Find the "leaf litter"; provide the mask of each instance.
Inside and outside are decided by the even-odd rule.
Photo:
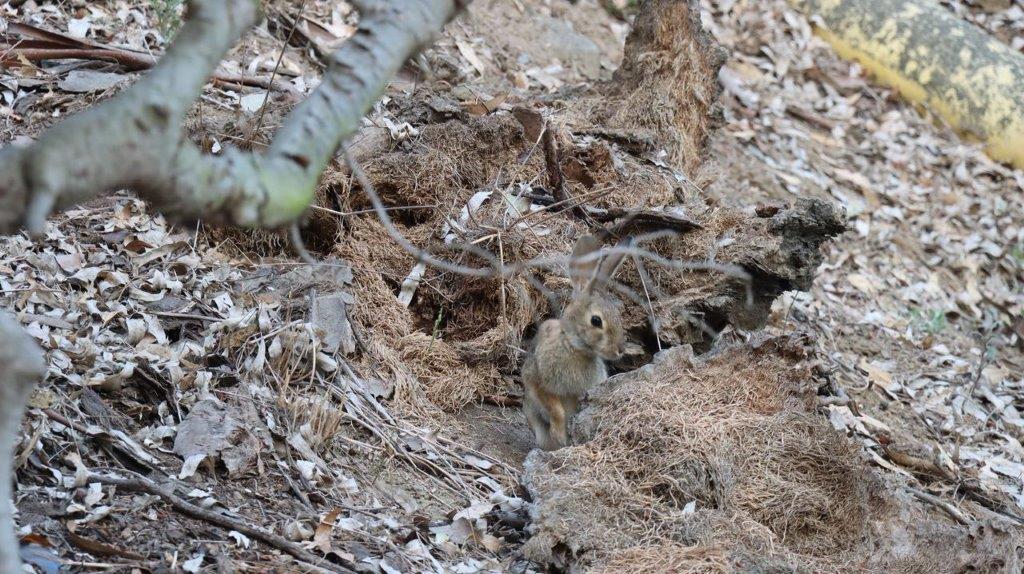
[[[859,409],[853,418],[869,422],[860,431],[837,420],[836,427],[862,439],[871,452],[883,452],[880,444],[889,434],[908,434],[903,439],[954,461],[958,480],[973,480],[1013,515],[1022,515],[1024,465],[1020,450],[1021,333],[1016,319],[1024,308],[1023,273],[1017,253],[1024,235],[1017,212],[1021,207],[1022,173],[989,160],[978,146],[963,143],[948,129],[869,81],[857,65],[843,62],[782,2],[767,2],[755,9],[738,2],[704,6],[717,38],[734,52],[729,66],[745,77],[743,88],[757,95],[757,105],[735,92],[727,113],[732,121],[712,145],[726,170],[736,170],[751,199],[781,199],[793,193],[831,198],[846,206],[852,231],[848,241],[828,247],[829,254],[810,293],[786,295],[777,305],[777,327],[793,325],[814,329],[822,343],[818,354]],[[995,32],[1017,29],[1024,21],[1015,4],[991,19]],[[737,201],[730,188],[720,181],[715,192],[723,202]],[[974,5],[954,3],[955,12],[986,18]],[[746,35],[720,23],[742,21]],[[740,163],[766,168],[761,175]]]
[[[252,567],[290,562],[237,531],[213,531],[201,541],[190,533],[206,526],[174,512],[152,498],[77,483],[88,471],[153,471],[201,506],[279,531],[288,538],[371,571],[497,571],[528,568],[518,549],[529,534],[526,503],[517,487],[524,449],[496,457],[485,442],[475,451],[444,435],[454,420],[431,409],[426,420],[390,403],[403,384],[381,370],[366,370],[355,355],[368,320],[353,307],[364,300],[366,254],[345,253],[324,271],[277,258],[253,262],[242,239],[171,226],[130,197],[118,196],[56,216],[40,243],[17,237],[4,239],[0,267],[4,303],[47,350],[49,372],[23,428],[18,497],[23,540],[59,540],[57,556],[71,562],[109,555],[198,571],[217,560]],[[857,66],[840,61],[783,2],[704,2],[702,22],[732,54],[721,74],[726,127],[712,136],[703,192],[710,200],[740,209],[810,196],[844,205],[852,232],[829,248],[810,293],[787,292],[775,303],[769,333],[806,329],[815,334],[813,356],[832,377],[822,392],[822,420],[860,443],[881,474],[930,491],[980,520],[1024,514],[1021,390],[1023,232],[1019,219],[1023,175],[998,164],[863,76]],[[472,10],[428,55],[434,68],[471,88],[452,106],[435,100],[436,114],[468,112],[485,120],[532,96],[607,77],[621,58],[627,27],[588,1],[573,7],[562,2],[507,2]],[[143,52],[165,46],[145,4],[119,1],[74,9],[51,5],[2,8],[4,17]],[[3,72],[5,141],[27,136],[93,100],[65,94],[76,71],[25,66]],[[320,80],[316,54],[350,35],[354,17],[335,3],[313,1],[298,28],[315,48],[286,47],[282,68],[292,85],[312,89]],[[236,111],[265,96],[258,88],[208,85],[196,130],[227,142],[252,132]],[[269,73],[284,43],[286,21],[272,14],[268,26],[250,34],[223,65],[229,73]],[[949,7],[1014,45],[1024,22],[1017,4],[951,2]],[[404,260],[385,295],[416,312],[437,287],[434,277]],[[399,146],[422,141],[424,121],[407,121],[384,104],[372,116]],[[403,359],[414,363],[422,350],[452,349],[435,314],[418,323],[427,336],[407,339]],[[488,204],[452,201],[449,222],[475,225],[458,213],[500,208],[502,217],[515,219],[542,207],[532,203],[511,210],[486,190]],[[572,38],[568,52],[536,51],[503,28]],[[36,544],[24,546],[26,559],[48,572],[53,552]],[[664,556],[713,564],[721,556],[670,547]],[[619,171],[633,160],[619,149],[637,142],[619,138],[607,160]],[[680,500],[684,516],[704,515],[701,503]],[[281,117],[288,98],[268,106],[268,117]],[[297,3],[275,2],[282,14],[296,14]],[[499,196],[522,202],[522,193],[502,189]],[[450,364],[463,364],[467,347],[459,347]],[[113,68],[103,82],[128,75]]]

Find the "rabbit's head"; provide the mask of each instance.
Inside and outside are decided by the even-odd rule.
[[[585,235],[576,242],[570,261],[570,275],[573,287],[572,300],[562,314],[562,327],[573,347],[608,360],[618,360],[624,352],[625,339],[620,312],[614,301],[607,296],[608,284],[623,259],[623,253],[615,253],[601,260],[599,253],[600,243],[593,235]]]

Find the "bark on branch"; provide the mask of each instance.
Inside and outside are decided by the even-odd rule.
[[[4,312],[0,312],[0,572],[20,572],[19,546],[13,528],[12,506],[13,464],[15,447],[18,441],[22,415],[34,385],[45,374],[45,365],[42,352],[34,340],[22,330],[17,321]]]
[[[206,156],[188,138],[181,127],[188,109],[225,53],[259,15],[259,0],[191,0],[188,20],[173,45],[152,72],[117,97],[60,123],[27,148],[0,149],[0,198],[8,208],[0,216],[0,233],[9,233],[23,227],[34,233],[41,232],[47,214],[121,188],[133,189],[170,217],[252,227],[277,227],[293,222],[307,209],[322,171],[343,140],[352,133],[402,64],[430,42],[465,3],[458,0],[412,0],[360,4],[362,18],[359,31],[332,56],[319,88],[292,112],[265,153],[258,154],[229,149],[221,156]]]

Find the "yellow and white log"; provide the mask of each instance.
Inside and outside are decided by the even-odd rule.
[[[907,99],[926,106],[968,137],[983,141],[990,156],[1024,169],[1024,56],[982,30],[962,20],[932,0],[788,0],[792,6],[812,19],[818,34],[833,46],[840,56],[857,61],[882,82],[896,89]]]

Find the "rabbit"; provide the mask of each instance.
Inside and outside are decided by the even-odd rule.
[[[545,450],[554,450],[568,445],[568,422],[577,410],[580,398],[591,387],[607,378],[606,360],[617,360],[624,352],[625,337],[618,308],[604,293],[610,280],[623,258],[621,253],[613,254],[602,261],[596,256],[601,244],[594,235],[585,235],[577,240],[570,259],[570,273],[573,289],[572,298],[559,319],[550,319],[540,324],[532,352],[527,358],[521,371],[524,388],[523,410],[538,445]],[[581,260],[588,255],[594,256],[589,260]]]

